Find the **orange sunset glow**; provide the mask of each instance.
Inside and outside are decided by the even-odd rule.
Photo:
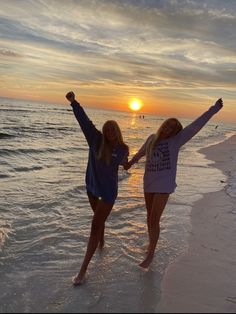
[[[231,21],[234,8],[224,2],[212,1],[206,5],[199,1],[186,1],[182,8],[181,2],[165,0],[166,5],[161,5],[161,1],[63,1],[24,1],[1,2],[2,26],[0,32],[0,56],[1,60],[0,81],[0,96],[4,97],[42,101],[66,105],[64,94],[72,89],[84,105],[90,107],[127,111],[141,111],[151,114],[184,117],[194,117],[219,98],[223,98],[225,107],[218,119],[236,122],[236,110],[235,103],[236,95],[235,54],[236,36]],[[15,16],[21,16],[20,22],[16,21]],[[130,101],[130,95],[137,98]]]
[[[135,98],[133,99],[129,102],[129,107],[131,110],[136,112],[142,109],[143,105],[143,103],[141,102],[142,101],[136,98]]]

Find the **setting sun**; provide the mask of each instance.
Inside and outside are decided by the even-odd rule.
[[[134,98],[136,99],[132,99],[129,103],[129,108],[134,111],[139,111],[143,106],[142,102],[138,99]]]

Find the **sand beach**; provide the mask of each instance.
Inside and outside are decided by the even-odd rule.
[[[191,215],[192,229],[189,235],[189,247],[186,253],[168,267],[163,280],[161,290],[161,299],[155,312],[162,313],[236,313],[236,246],[235,242],[236,236],[236,207],[235,188],[236,154],[236,136],[233,136],[224,142],[201,150],[200,152],[206,155],[207,158],[213,161],[212,167],[216,167],[229,177],[223,190],[213,193],[205,194],[203,199],[197,202],[194,207]]]

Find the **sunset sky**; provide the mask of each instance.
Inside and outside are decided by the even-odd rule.
[[[94,107],[127,110],[131,98],[139,99],[143,105],[143,112],[165,115],[191,117],[202,112],[219,98],[223,98],[225,106],[220,118],[225,121],[236,122],[236,0],[230,0],[120,0],[27,0],[0,0],[0,96],[45,101],[61,104],[68,104],[64,96],[67,91],[73,90],[83,105]]]

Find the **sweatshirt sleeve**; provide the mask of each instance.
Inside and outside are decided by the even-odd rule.
[[[153,135],[151,135],[151,137],[150,135],[144,144],[143,144],[139,150],[133,157],[130,161],[129,163],[132,165],[136,163],[138,163],[139,160],[146,155],[147,146]]]
[[[129,152],[128,146],[126,149],[125,147],[123,154],[122,152],[122,157],[120,162],[119,165],[122,165],[120,166],[127,164],[128,160]]]
[[[179,145],[179,146],[183,146],[185,144],[202,129],[205,125],[213,116],[215,114],[223,107],[218,104],[217,102],[215,105],[210,107],[208,111],[207,111],[203,114],[197,119],[189,125],[182,130],[176,137],[178,138],[176,139]]]
[[[89,146],[91,146],[95,138],[97,138],[97,136],[101,136],[101,132],[98,130],[96,128],[93,123],[89,118],[80,104],[75,100],[71,104],[74,114],[80,126],[82,131],[84,134]]]

